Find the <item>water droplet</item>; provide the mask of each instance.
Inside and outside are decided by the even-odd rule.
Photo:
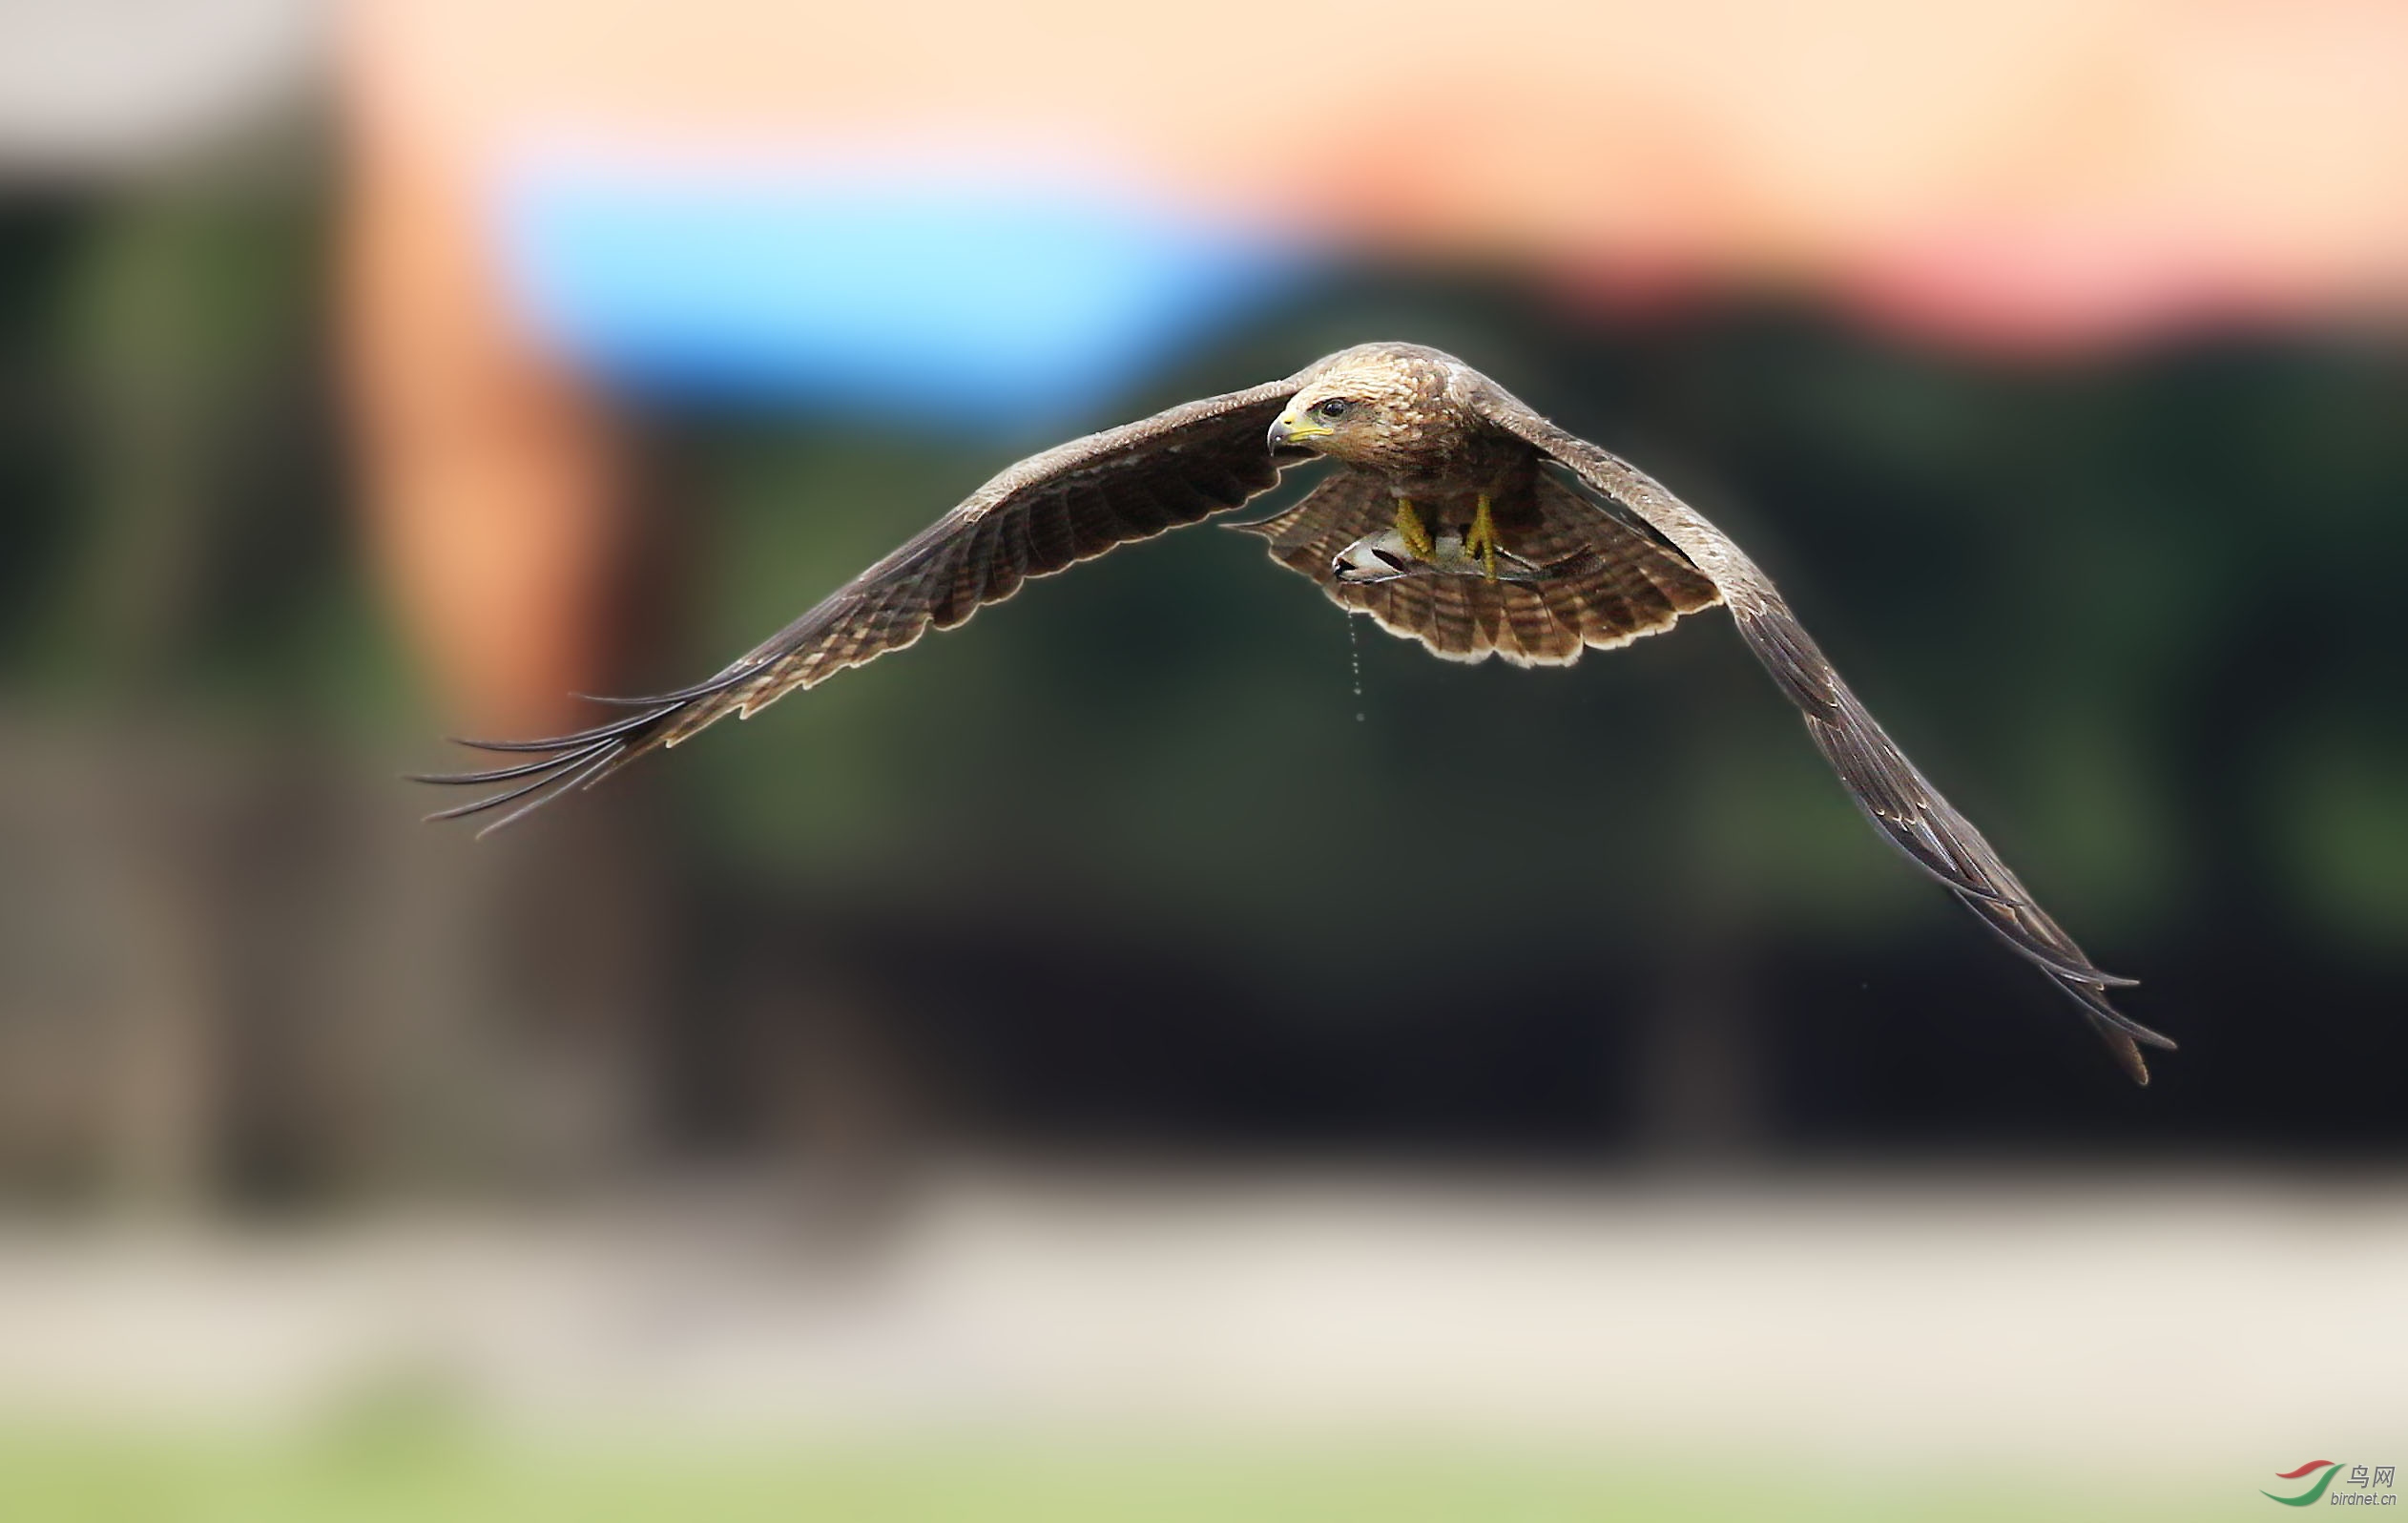
[[[1358,704],[1357,722],[1364,722],[1367,718],[1362,704],[1363,692],[1359,634],[1353,615],[1350,612],[1345,620],[1349,637],[1353,693]]]

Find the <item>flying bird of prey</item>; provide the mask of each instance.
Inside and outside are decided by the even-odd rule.
[[[1297,507],[1241,527],[1267,539],[1273,559],[1313,579],[1336,602],[1451,660],[1567,665],[1587,648],[1612,649],[1721,603],[1874,826],[2078,1005],[2133,1079],[2148,1082],[2137,1042],[2170,1050],[2174,1043],[2117,1012],[2107,991],[2134,982],[2101,971],[2036,902],[1979,832],[1937,792],[1846,686],[1765,574],[1720,531],[1638,469],[1553,425],[1473,367],[1432,348],[1375,343],[1334,354],[1283,380],[1198,401],[1062,445],[1007,468],[930,527],[706,681],[654,697],[623,700],[625,717],[558,739],[464,742],[528,758],[514,764],[421,781],[502,788],[432,819],[506,809],[488,830],[731,715],[746,717],[785,695],[961,622],[1035,577],[1242,504],[1275,485],[1287,463],[1318,458],[1334,468]]]

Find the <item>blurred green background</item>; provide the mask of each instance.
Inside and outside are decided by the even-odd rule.
[[[1082,568],[978,620],[478,847],[436,830],[397,845],[437,723],[361,569],[325,333],[321,182],[306,171],[15,199],[0,265],[8,502],[0,666],[6,673],[7,1071],[22,1078],[0,1116],[0,1164],[17,1191],[79,1193],[128,1168],[180,1172],[206,1193],[341,1197],[453,1129],[460,1018],[407,1007],[438,986],[494,1007],[576,1000],[480,968],[490,947],[407,940],[464,884],[528,875],[479,912],[496,940],[576,942],[612,914],[640,927],[608,1037],[645,1093],[625,1097],[645,1149],[756,1148],[817,1101],[782,1086],[827,1081],[901,1128],[1044,1144],[1607,1158],[1660,1148],[1775,1157],[1948,1147],[2396,1158],[2408,1114],[2352,1084],[2398,1066],[2408,981],[2408,738],[2398,700],[2408,383],[2397,346],[2348,331],[2196,337],[2081,363],[1984,360],[1880,338],[1794,303],[1733,301],[1633,319],[1577,318],[1501,275],[1347,268],[1092,418],[1094,424],[1273,372],[1367,334],[1404,334],[1459,351],[1680,489],[1756,552],[1891,727],[2108,967],[2144,978],[2131,1009],[2184,1042],[2146,1094],[2128,1090],[2074,1019],[1870,835],[1718,616],[1559,673],[1452,668],[1344,618],[1242,537],[1201,529]],[[633,418],[669,612],[627,679],[641,689],[712,669],[942,510],[1018,449],[722,410]],[[122,1085],[127,1043],[156,1038],[206,1072],[171,1122],[61,1101],[54,1081]],[[191,975],[203,989],[194,1030],[160,1037],[139,986]],[[798,1030],[824,1028],[808,1060],[763,1061]],[[168,1126],[189,1158],[126,1162]],[[597,889],[593,853],[641,863]]]

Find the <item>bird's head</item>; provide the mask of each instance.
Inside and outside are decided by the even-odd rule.
[[[1315,371],[1270,428],[1266,443],[1275,454],[1317,453],[1361,467],[1380,469],[1396,465],[1446,412],[1447,370],[1430,352],[1401,345],[1368,345],[1332,357]]]
[[[1325,454],[1346,459],[1353,445],[1373,429],[1377,423],[1372,401],[1343,394],[1342,390],[1329,390],[1327,394],[1313,394],[1324,388],[1315,387],[1299,393],[1270,428],[1266,442],[1274,454]]]

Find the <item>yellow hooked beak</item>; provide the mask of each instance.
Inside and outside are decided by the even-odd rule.
[[[1299,416],[1292,409],[1282,413],[1270,428],[1267,437],[1267,446],[1274,450],[1297,447],[1298,441],[1335,432],[1330,427]]]

